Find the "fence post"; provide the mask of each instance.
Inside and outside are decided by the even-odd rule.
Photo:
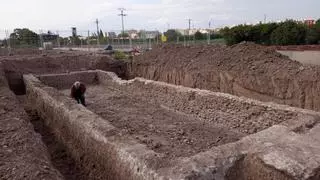
[[[5,30],[5,31],[7,42],[8,56],[11,54],[11,40],[10,35],[8,36],[9,33],[8,30]]]
[[[57,43],[59,49],[60,47],[60,38],[59,31],[55,32],[57,33]]]

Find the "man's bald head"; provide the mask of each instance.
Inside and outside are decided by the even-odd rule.
[[[80,82],[78,81],[77,80],[74,84],[74,86],[78,89],[80,86]]]

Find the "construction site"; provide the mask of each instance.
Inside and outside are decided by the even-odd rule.
[[[151,50],[127,60],[117,60],[105,53],[63,50],[44,50],[24,49],[16,50],[12,56],[6,56],[7,52],[0,52],[0,108],[0,179],[66,179],[157,180],[320,180],[320,68],[315,60],[304,59],[305,55],[299,55],[298,59],[292,59],[294,52],[307,52],[318,53],[319,47],[278,47],[257,45],[253,43],[241,43],[232,46],[220,45],[202,45],[186,46],[170,44],[154,46]],[[86,97],[87,107],[83,106],[70,97],[70,88],[75,81],[79,81],[87,85]]]

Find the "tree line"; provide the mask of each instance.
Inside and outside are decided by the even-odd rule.
[[[243,41],[249,41],[266,45],[291,45],[314,44],[320,44],[320,18],[314,25],[310,26],[298,21],[290,20],[278,23],[271,23],[251,25],[239,25],[231,28],[227,27],[221,29],[219,33],[215,32],[211,32],[205,34],[198,31],[195,34],[190,36],[182,34],[174,29],[170,29],[164,33],[168,42],[172,42],[188,40],[205,40],[209,38],[212,39],[224,38],[227,44],[230,45],[239,43]],[[17,28],[10,35],[9,39],[3,41],[3,45],[8,46],[9,42],[11,46],[22,47],[40,47],[41,39],[40,35],[26,28]],[[67,38],[57,37],[59,42],[77,45],[84,44],[96,44],[98,39],[101,44],[108,43],[108,38],[104,36],[103,32],[100,30],[98,34],[94,33],[90,36],[82,40],[81,40],[79,36],[72,36]],[[121,34],[117,37],[126,37],[130,36],[126,33],[125,34]]]
[[[202,33],[199,31],[198,31],[193,35],[184,35],[181,33],[173,29],[170,29],[165,32],[164,31],[164,35],[168,38],[167,39],[168,42],[172,42],[188,40],[207,40],[209,38],[208,36],[210,35],[210,39],[216,39],[223,38],[220,34],[212,32],[208,33]]]
[[[290,20],[278,23],[272,23],[262,24],[262,23],[255,25],[240,25],[232,27],[233,28],[226,27],[221,30],[221,33],[228,45],[236,44],[245,41],[249,41],[254,42],[259,44],[272,45],[292,45],[315,44],[320,44],[320,18],[314,25],[310,26],[298,21]]]

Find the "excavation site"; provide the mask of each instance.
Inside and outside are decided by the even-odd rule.
[[[185,46],[179,45],[157,45],[151,50],[127,60],[117,60],[105,53],[61,50],[39,51],[30,50],[11,56],[0,56],[0,135],[0,179],[62,179],[167,180],[320,180],[320,69],[318,65],[303,64],[279,53],[276,47],[266,47],[250,43],[242,43],[234,46],[210,45]],[[79,104],[70,96],[71,88],[78,81],[85,85],[85,105]]]

